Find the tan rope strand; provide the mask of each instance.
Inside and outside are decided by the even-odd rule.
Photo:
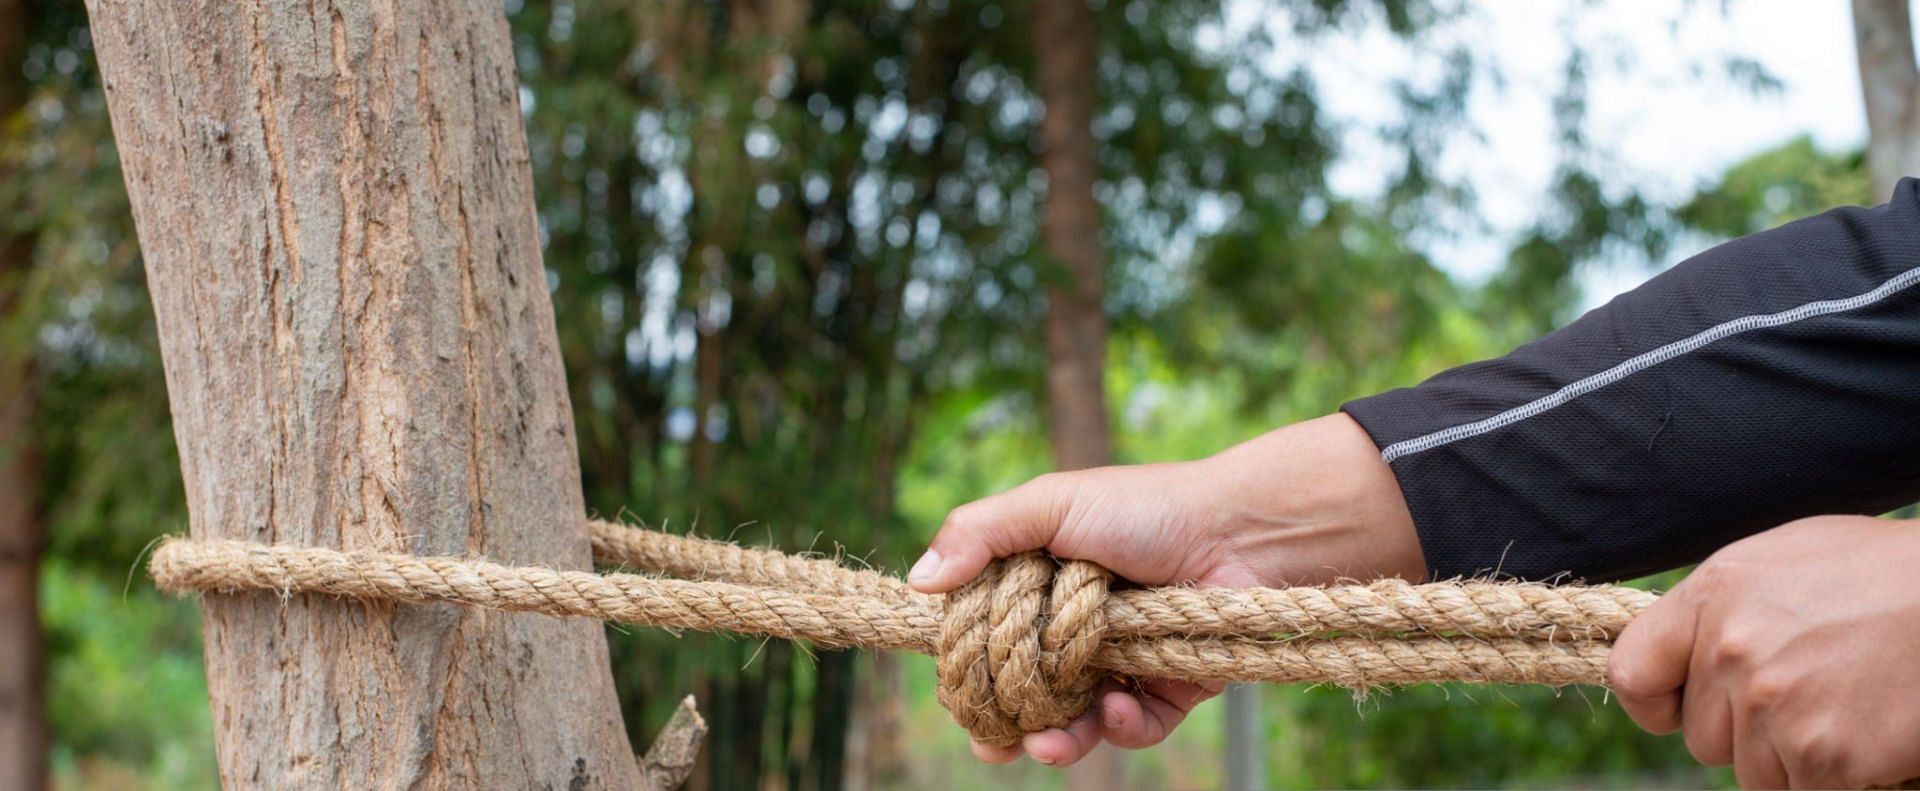
[[[1555,685],[1603,683],[1610,640],[1656,596],[1624,588],[1476,582],[1413,584],[1392,580],[1365,585],[1271,589],[1158,589],[1108,591],[1111,575],[1094,564],[1029,553],[997,561],[977,580],[946,596],[922,596],[894,577],[830,561],[595,522],[590,527],[596,556],[604,564],[682,578],[506,566],[485,560],[263,545],[244,542],[167,540],[149,565],[160,588],[168,591],[322,593],[372,602],[454,603],[639,625],[810,640],[824,646],[917,651],[938,658],[940,700],[975,737],[993,744],[1015,744],[1024,732],[1062,725],[1089,706],[1094,686],[1106,674],[1216,681],[1314,682],[1356,687],[1443,681]]]
[[[1269,589],[1198,589],[1174,587],[1114,592],[1104,605],[1111,633],[1128,637],[1191,636],[1250,636],[1336,632],[1426,632],[1501,637],[1611,639],[1658,597],[1647,591],[1611,586],[1551,586],[1527,583],[1454,582],[1415,585],[1397,579],[1363,585]]]
[[[1649,591],[1615,586],[1555,586],[1533,583],[1450,582],[1417,585],[1394,579],[1363,585],[1282,588],[1206,589],[1171,587],[1111,592],[1102,604],[1109,634],[1129,639],[1181,635],[1201,637],[1255,637],[1326,632],[1438,632],[1498,637],[1611,638],[1658,597]],[[923,597],[897,578],[871,570],[850,569],[825,558],[799,556],[708,539],[663,533],[594,519],[590,524],[596,560],[601,564],[689,579],[908,600]]]
[[[1326,683],[1355,689],[1443,681],[1493,684],[1604,685],[1610,643],[1591,641],[1546,642],[1505,638],[1484,641],[1427,637],[1385,638],[1339,637],[1325,639],[1272,642],[1241,640],[1159,640],[1103,644],[1093,662],[1102,668],[1122,668],[1131,675],[1199,681],[1294,683]]]
[[[588,521],[594,557],[601,565],[628,568],[690,580],[707,580],[811,590],[828,593],[882,597],[892,599],[903,598],[913,593],[900,579],[873,571],[848,568],[832,560],[740,546],[733,543],[635,528],[604,520]]]
[[[476,560],[263,545],[233,541],[170,541],[156,551],[149,566],[160,588],[167,591],[322,593],[366,601],[449,602],[505,610],[591,618],[634,625],[740,633],[809,640],[831,647],[860,647],[932,653],[928,637],[938,629],[938,619],[926,606],[904,607],[874,599],[789,591],[711,581],[698,582],[627,574],[600,574],[533,567],[512,567]]]

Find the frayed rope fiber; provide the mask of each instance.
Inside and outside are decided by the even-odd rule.
[[[1095,685],[1108,675],[1211,681],[1328,683],[1350,688],[1446,681],[1501,684],[1603,685],[1612,639],[1657,596],[1630,588],[1481,582],[1410,584],[1392,579],[1365,585],[1289,588],[1108,590],[1112,575],[1095,564],[1029,553],[995,561],[979,579],[946,596],[919,595],[895,577],[807,557],[593,521],[590,525],[595,558],[601,565],[642,572],[604,574],[499,565],[484,560],[169,538],[149,563],[158,587],[173,593],[323,593],[361,600],[412,603],[451,602],[502,610],[586,617],[627,624],[810,640],[823,646],[910,650],[938,658],[938,699],[975,739],[1010,746],[1026,732],[1063,725],[1090,706]]]

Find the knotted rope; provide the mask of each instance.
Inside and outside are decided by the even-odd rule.
[[[1106,674],[1205,681],[1328,683],[1351,688],[1443,681],[1543,685],[1603,684],[1611,639],[1657,597],[1648,592],[1620,587],[1461,582],[1414,585],[1392,579],[1365,585],[1290,588],[1109,590],[1111,574],[1094,564],[1029,553],[996,561],[975,581],[945,597],[919,594],[891,576],[812,558],[593,521],[593,554],[602,565],[644,572],[603,574],[495,564],[484,560],[170,538],[156,551],[149,569],[165,591],[319,593],[377,602],[447,602],[650,626],[810,640],[823,646],[907,650],[938,657],[938,698],[958,722],[985,743],[1008,746],[1030,731],[1063,725],[1091,706],[1094,687]]]

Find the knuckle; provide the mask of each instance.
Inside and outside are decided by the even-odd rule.
[[[1739,601],[1741,589],[1748,587],[1748,564],[1740,556],[1739,548],[1735,546],[1724,549],[1705,561],[1687,576],[1682,585],[1693,602],[1703,607],[1715,602]]]
[[[1870,771],[1862,762],[1853,759],[1852,755],[1843,755],[1834,766],[1833,776],[1837,779],[1837,786],[1845,788],[1865,788],[1886,787],[1889,778]]]
[[[1804,772],[1823,777],[1834,777],[1847,763],[1847,741],[1839,737],[1834,729],[1823,727],[1812,727],[1802,729],[1788,740],[1786,762]]]
[[[1787,767],[1794,787],[1831,788],[1862,788],[1882,786],[1910,774],[1883,766],[1873,766],[1875,755],[1866,749],[1856,726],[1839,715],[1830,713],[1802,719],[1794,723],[1778,746],[1783,764]]]
[[[942,532],[950,531],[963,534],[976,533],[984,522],[984,511],[979,502],[973,502],[956,507],[947,514],[942,526]]]
[[[1029,485],[1043,488],[1056,487],[1066,482],[1071,473],[1060,471],[1051,471],[1038,475],[1029,481]]]
[[[1742,705],[1752,712],[1768,712],[1778,709],[1787,699],[1797,685],[1789,674],[1769,669],[1762,669],[1751,676],[1746,685],[1742,699]]]
[[[1042,474],[1022,486],[1036,495],[1033,500],[1047,503],[1051,507],[1058,508],[1075,501],[1084,491],[1100,489],[1099,481],[1106,480],[1098,470],[1079,470],[1075,471],[1057,471]]]
[[[1648,688],[1650,685],[1648,672],[1637,658],[1616,651],[1610,659],[1607,670],[1607,682],[1618,696],[1636,700],[1648,698],[1660,692]]]
[[[1746,619],[1732,620],[1722,629],[1713,644],[1710,655],[1715,665],[1730,668],[1741,668],[1753,665],[1760,655],[1769,633],[1764,625]]]
[[[1713,666],[1724,670],[1740,668],[1749,665],[1753,659],[1753,649],[1751,643],[1742,638],[1724,637],[1713,644],[1709,655]]]
[[[1720,555],[1708,559],[1687,575],[1683,583],[1689,594],[1705,599],[1712,599],[1719,590],[1725,586],[1727,574],[1724,562]]]

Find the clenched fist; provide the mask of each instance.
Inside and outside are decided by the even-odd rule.
[[[1610,681],[1623,707],[1638,724],[1658,734],[1681,730],[1693,757],[1709,765],[1732,765],[1741,784],[1749,788],[1830,788],[1890,785],[1920,776],[1920,523],[1853,516],[1807,518],[1726,546],[1631,624],[1618,639],[1610,664]]]
[[[925,593],[947,592],[974,578],[995,558],[1042,547],[1058,557],[1093,561],[1136,583],[1242,587],[1323,584],[1338,579],[1395,576],[1417,582],[1425,575],[1422,553],[1400,487],[1370,438],[1350,417],[1338,414],[1280,429],[1201,461],[1107,468],[1046,475],[1010,491],[954,509],[908,578],[912,586]],[[1130,689],[1111,684],[1096,697],[1096,707],[1064,728],[1028,734],[1022,745],[1003,749],[975,743],[972,750],[983,760],[1006,763],[1024,752],[1044,763],[1063,767],[1078,760],[1103,741],[1131,749],[1160,743],[1194,706],[1220,689],[1167,680],[1145,680]]]

